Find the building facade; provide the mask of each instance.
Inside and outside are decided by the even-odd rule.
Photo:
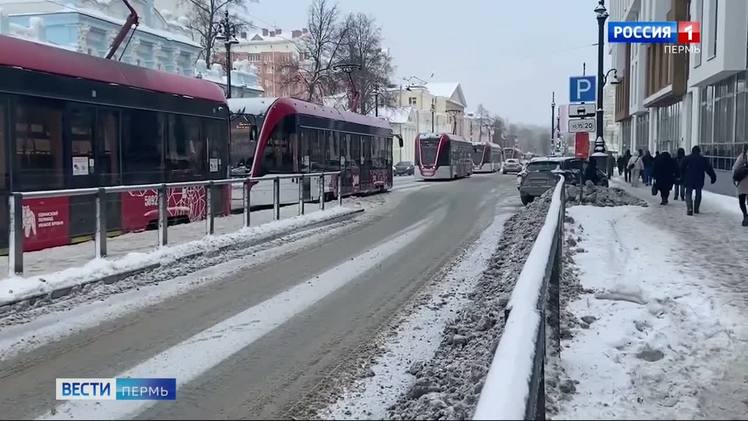
[[[416,110],[417,132],[441,132],[454,133],[465,138],[465,109],[467,105],[461,86],[458,82],[450,82],[440,83],[432,82],[424,85],[401,87],[395,95],[399,102],[399,107],[411,107]]]
[[[616,89],[616,118],[622,145],[632,149],[667,150],[672,153],[681,147],[689,151],[692,146],[699,145],[718,173],[718,184],[706,187],[718,192],[730,194],[734,192],[731,181],[730,169],[742,145],[748,142],[746,123],[748,116],[748,89],[746,85],[748,62],[748,2],[724,0],[613,0],[611,7],[611,20],[647,21],[668,20],[696,21],[701,23],[701,44],[689,53],[670,53],[662,45],[648,44],[616,44],[610,47],[614,65],[624,80]]]
[[[0,31],[8,35],[21,37],[90,55],[105,56],[111,44],[129,13],[123,3],[118,1],[78,0],[55,1],[41,0],[0,0],[0,13],[5,23],[0,25]],[[182,20],[167,19],[156,10],[153,0],[130,0],[139,15],[140,24],[130,37],[126,38],[117,52],[117,56],[121,61],[144,67],[192,76],[200,47],[191,37]]]
[[[287,31],[280,29],[269,30],[263,29],[255,33],[242,32],[238,38],[239,43],[233,46],[232,53],[232,58],[236,60],[246,60],[257,68],[260,84],[266,95],[271,97],[284,96],[298,97],[303,91],[303,86],[298,77],[298,67],[303,65],[303,58],[300,54],[299,44],[308,33],[306,29]],[[217,60],[224,61],[223,51],[216,51]]]

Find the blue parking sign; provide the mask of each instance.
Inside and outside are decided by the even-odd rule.
[[[575,77],[570,77],[570,103],[587,102],[595,102],[596,98],[596,76],[577,76]]]

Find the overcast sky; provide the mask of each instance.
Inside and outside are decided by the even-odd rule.
[[[402,78],[413,75],[426,79],[434,72],[433,81],[457,81],[461,83],[470,111],[482,103],[489,110],[511,121],[547,125],[550,118],[551,92],[555,90],[557,103],[568,103],[568,76],[582,73],[582,62],[587,62],[587,75],[596,72],[596,60],[597,24],[593,10],[597,4],[595,0],[337,0],[343,13],[360,11],[372,15],[382,27],[386,47],[390,49],[395,67],[394,83],[402,83]],[[307,10],[311,0],[263,0],[249,4],[249,15],[259,27],[275,25],[285,29],[305,27]]]

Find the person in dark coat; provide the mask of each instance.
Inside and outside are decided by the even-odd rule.
[[[686,191],[687,215],[699,214],[701,200],[705,174],[710,175],[711,184],[715,183],[717,178],[713,168],[707,159],[701,155],[701,150],[699,146],[692,147],[692,153],[685,158],[682,172]],[[693,201],[693,193],[695,190],[695,204]]]
[[[682,172],[683,170],[683,165],[686,157],[684,148],[679,148],[675,159],[678,171],[674,184],[674,199],[677,200],[685,200],[685,189]]]
[[[619,164],[621,168],[621,175],[624,175],[624,181],[629,183],[630,179],[630,171],[628,168],[628,163],[631,157],[631,153],[629,149],[627,149],[621,158]]]
[[[657,155],[654,161],[653,173],[655,180],[655,186],[662,198],[661,205],[667,205],[670,192],[678,174],[678,168],[676,162],[668,152],[663,152]]]
[[[597,185],[599,181],[599,176],[597,170],[596,163],[596,159],[589,159],[588,165],[585,170],[585,181],[592,181],[593,184]]]
[[[647,150],[642,158],[642,162],[644,167],[644,184],[647,186],[651,186],[652,182],[653,173],[654,165],[654,159],[651,154],[649,150]]]

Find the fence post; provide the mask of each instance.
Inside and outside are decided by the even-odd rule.
[[[107,206],[106,201],[107,197],[105,188],[99,187],[96,199],[96,232],[95,236],[96,258],[102,258],[107,256]]]
[[[338,188],[338,205],[342,207],[343,202],[343,198],[342,187],[343,183],[342,182],[342,170],[338,175],[338,184],[337,182]]]
[[[274,217],[275,220],[280,220],[280,179],[276,176],[273,181],[274,184],[273,189],[273,195]]]
[[[299,195],[298,210],[298,214],[299,216],[304,215],[304,199],[303,195],[304,183],[304,176],[302,173],[299,179]]]
[[[214,185],[213,181],[209,181],[206,187],[206,235],[214,235],[214,206],[213,202],[214,194]]]
[[[22,195],[18,193],[13,193],[9,195],[9,239],[8,260],[9,276],[22,275],[24,271],[23,262],[23,220]]]
[[[244,217],[244,221],[243,225],[245,228],[250,226],[250,203],[251,205],[250,196],[250,189],[249,191],[250,186],[248,180],[244,180],[243,185],[243,201]]]
[[[168,211],[167,206],[168,198],[166,184],[161,184],[158,190],[158,207],[159,211],[158,218],[158,235],[159,247],[163,247],[167,245],[168,241],[168,235],[167,231],[168,223]]]
[[[320,210],[324,210],[325,208],[325,195],[324,180],[325,178],[324,173],[319,177],[319,189],[320,199],[319,197]]]

